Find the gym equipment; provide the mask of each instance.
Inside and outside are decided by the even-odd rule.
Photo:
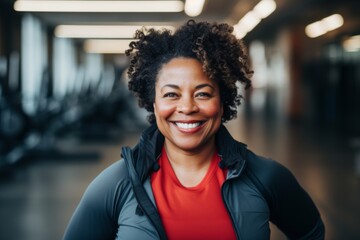
[[[95,152],[66,152],[59,150],[56,146],[57,133],[61,130],[69,125],[73,124],[91,109],[91,103],[87,102],[82,105],[76,104],[71,106],[64,101],[62,104],[50,98],[47,89],[49,82],[49,77],[46,70],[43,75],[41,87],[43,88],[37,102],[37,106],[36,113],[32,116],[27,115],[21,108],[21,98],[17,97],[10,97],[16,95],[12,94],[2,95],[0,102],[1,103],[0,114],[1,112],[0,123],[1,149],[0,153],[1,159],[0,164],[0,168],[8,168],[17,164],[22,160],[26,159],[45,158],[52,158],[91,159],[98,159],[99,155]],[[5,84],[1,85],[1,92],[11,92],[9,89],[5,89]],[[2,83],[6,82],[2,80]]]

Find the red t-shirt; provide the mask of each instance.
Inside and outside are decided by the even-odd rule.
[[[216,152],[215,152],[210,166],[204,178],[197,186],[191,187],[184,187],[177,178],[170,164],[164,149],[159,160],[160,170],[151,174],[151,183],[157,207],[159,212],[168,237],[171,240],[177,239],[182,240],[197,239],[195,240],[208,239],[236,239],[235,234],[230,217],[223,202],[221,194],[221,187],[225,179],[226,171],[221,169],[218,165],[220,159]]]

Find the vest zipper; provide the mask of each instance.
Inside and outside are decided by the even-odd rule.
[[[229,203],[228,202],[226,197],[225,199],[225,192],[224,194],[225,184],[229,184],[229,181],[235,177],[230,177],[225,180],[221,187],[221,191],[222,199],[226,208],[227,212],[229,213],[232,224],[235,231],[236,236],[237,240],[241,240],[240,234],[240,230],[238,226],[235,223],[235,219],[234,214],[230,211],[229,207]],[[245,164],[245,162],[243,162],[241,167],[237,176],[239,176],[242,171],[243,171]]]
[[[155,206],[154,206],[146,192],[146,191],[137,176],[136,177],[134,178],[130,175],[138,175],[137,174],[134,167],[132,161],[133,159],[130,148],[123,147],[122,149],[123,153],[123,158],[125,162],[127,165],[129,174],[131,179],[132,179],[133,189],[138,205],[147,217],[152,225],[153,225],[155,229],[158,234],[160,240],[167,240],[167,238],[166,233],[159,214],[158,213]],[[147,202],[141,201],[138,198],[139,191],[142,195],[142,196],[141,200],[145,198],[149,200]],[[137,182],[135,187],[133,182],[135,178],[138,182]],[[152,213],[149,212],[151,209]]]

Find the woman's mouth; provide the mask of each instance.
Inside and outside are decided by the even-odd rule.
[[[189,130],[194,129],[198,127],[204,123],[205,122],[201,121],[199,122],[186,123],[182,122],[175,122],[176,126],[182,129]]]

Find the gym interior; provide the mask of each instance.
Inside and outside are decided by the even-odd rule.
[[[253,71],[252,88],[242,92],[244,99],[238,110],[238,117],[226,124],[233,136],[258,154],[274,159],[290,169],[303,187],[312,197],[322,216],[326,229],[326,239],[360,239],[360,0],[245,0],[161,1],[165,3],[176,2],[174,9],[170,5],[157,9],[154,2],[146,1],[134,8],[114,7],[106,9],[108,2],[80,1],[81,8],[76,8],[72,1],[1,0],[0,6],[0,239],[38,240],[61,239],[67,224],[85,189],[95,176],[112,163],[120,159],[121,145],[135,146],[142,131],[147,127],[146,112],[138,107],[135,97],[128,90],[126,73],[129,61],[124,53],[136,29],[150,26],[176,28],[189,19],[200,21],[225,22],[234,26],[234,32],[246,44]],[[275,226],[271,225],[271,240],[281,240],[286,238]],[[200,2],[200,9],[191,9],[190,2]],[[110,1],[111,5],[125,1]]]

